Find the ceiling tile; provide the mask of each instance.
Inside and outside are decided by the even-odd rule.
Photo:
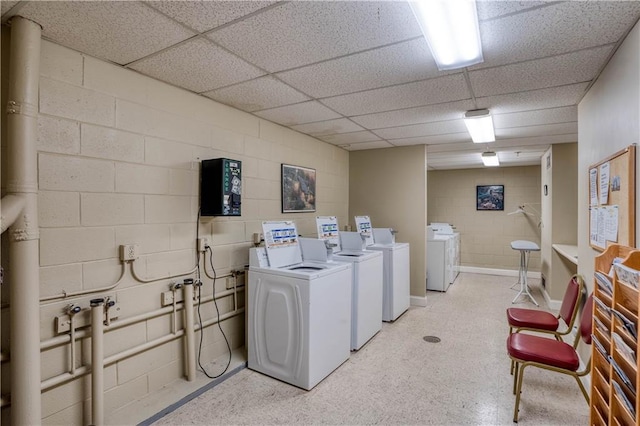
[[[412,38],[421,35],[420,29],[407,2],[346,1],[328,2],[303,2],[287,2],[244,20],[208,34],[211,39],[249,61],[272,72],[288,69]]]
[[[416,39],[308,66],[278,74],[279,78],[313,97],[326,97],[430,78],[443,75],[437,68],[426,41],[422,36]]]
[[[504,114],[497,114],[493,115],[494,127],[497,129],[514,127],[571,122],[577,122],[577,106],[564,107],[527,111]]]
[[[316,101],[303,102],[305,103],[296,104],[255,112],[254,114],[260,117],[286,126],[290,126],[318,121],[328,120],[341,117],[340,115]]]
[[[347,118],[345,118],[323,121],[293,126],[291,128],[300,132],[314,136],[328,135],[359,131],[364,129]]]
[[[377,141],[382,139],[369,131],[360,131],[358,132],[344,133],[332,135],[322,136],[318,137],[319,139],[324,141],[335,145],[346,144],[360,143],[365,142]]]
[[[20,15],[32,20],[43,26],[43,36],[65,46],[93,56],[120,64],[126,64],[191,37],[195,34],[172,20],[140,3],[131,1],[118,2],[106,1],[100,2],[86,1],[53,1],[49,2],[29,2],[20,9]]]
[[[391,148],[395,146],[385,141],[374,141],[372,142],[367,142],[352,144],[339,145],[340,147],[345,149],[349,151],[354,151],[372,149]]]
[[[155,78],[199,93],[263,75],[262,71],[220,48],[204,38],[199,37],[171,48],[157,55],[142,60],[133,64],[131,68]]]
[[[517,127],[498,129],[495,130],[496,135],[496,139],[515,138],[538,136],[545,136],[569,134],[575,134],[578,130],[577,122],[573,122],[571,123],[563,123],[532,126]]]
[[[3,15],[10,10],[14,6],[18,3],[20,2],[18,1],[7,1],[3,0],[0,4],[0,14]]]
[[[426,145],[439,144],[458,143],[465,142],[472,143],[470,135],[466,132],[459,133],[455,133],[443,135],[425,136],[409,138],[393,139],[388,139],[391,143],[397,146],[413,145],[426,144]]]
[[[499,65],[560,54],[568,52],[617,42],[640,17],[640,1],[566,1],[556,3],[547,7],[529,10],[524,12],[479,23],[485,62],[472,68]]]
[[[422,136],[426,136],[441,135],[445,134],[466,132],[466,127],[462,118],[455,120],[420,124],[407,126],[378,129],[373,132],[384,139],[393,139],[408,138]]]
[[[466,111],[476,108],[471,100],[460,101],[410,108],[393,111],[356,116],[350,119],[368,129],[375,129],[408,125],[438,121],[452,120],[462,118]]]
[[[298,103],[311,99],[301,93],[271,76],[266,76],[231,86],[204,93],[205,96],[225,104],[250,112],[291,104]]]
[[[588,83],[579,83],[570,85],[546,89],[542,89],[518,93],[477,98],[477,103],[479,108],[489,108],[493,114],[501,114],[506,113],[557,107],[570,106],[576,105],[585,93]]]
[[[547,6],[553,4],[548,1],[499,1],[492,0],[486,1],[481,0],[476,2],[479,22],[480,21],[497,18],[502,16],[515,14],[531,8],[538,8],[542,6]]]
[[[160,11],[174,19],[199,32],[204,32],[228,23],[275,3],[277,1],[146,1],[145,3]]]
[[[472,89],[476,96],[488,96],[536,89],[590,81],[595,78],[613,50],[613,44],[600,47],[541,59],[522,62],[515,64],[483,69],[469,72]]]
[[[352,116],[433,104],[462,100],[470,97],[464,77],[462,73],[390,87],[323,99],[323,103],[342,114],[346,116]]]

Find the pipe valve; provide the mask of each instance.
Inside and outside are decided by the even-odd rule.
[[[67,315],[72,316],[80,312],[81,312],[82,308],[79,306],[74,304],[69,304],[65,309],[65,313],[66,311]]]

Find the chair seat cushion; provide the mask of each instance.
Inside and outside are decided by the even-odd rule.
[[[510,356],[520,361],[527,362],[535,362],[572,371],[577,371],[579,367],[579,358],[574,348],[566,343],[555,340],[555,339],[520,333],[514,333],[509,335],[507,342],[507,351]]]
[[[515,308],[507,308],[507,318],[510,327],[517,328],[531,328],[552,331],[556,331],[559,326],[559,319],[549,312],[531,309]]]

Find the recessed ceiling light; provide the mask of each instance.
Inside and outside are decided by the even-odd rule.
[[[450,0],[418,0],[409,2],[429,46],[439,70],[448,70],[460,68],[483,62],[483,58],[476,5],[475,0],[454,1]]]
[[[495,141],[495,134],[493,125],[493,121],[488,109],[482,109],[478,110],[466,111],[464,121],[474,143],[486,143]]]

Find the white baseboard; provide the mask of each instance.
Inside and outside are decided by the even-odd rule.
[[[487,268],[463,266],[460,266],[460,272],[463,272],[492,275],[507,276],[519,277],[519,270],[511,270]],[[547,289],[540,289],[546,302],[550,309],[555,310],[559,310],[562,302],[559,300],[552,300],[546,290]],[[527,271],[527,277],[530,278],[541,279],[541,273],[537,272]]]
[[[415,306],[426,307],[427,305],[427,298],[426,296],[422,297],[418,296],[410,296],[410,304],[411,306]]]
[[[497,269],[491,268],[473,267],[467,266],[460,266],[459,268],[460,272],[464,272],[490,275],[509,276],[518,277],[520,271],[516,270]],[[527,278],[532,278],[541,279],[541,273],[539,272],[527,271]]]

